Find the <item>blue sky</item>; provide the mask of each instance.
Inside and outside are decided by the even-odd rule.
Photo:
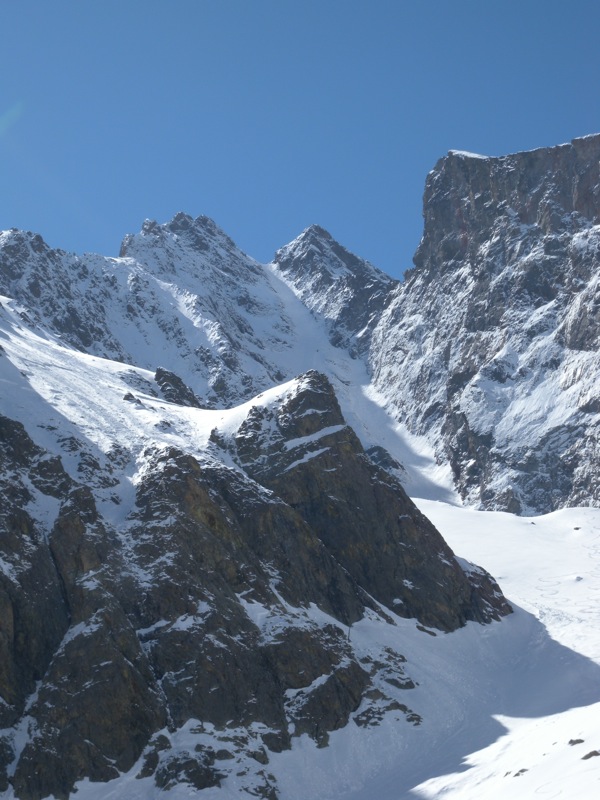
[[[396,277],[409,267],[422,230],[421,203],[426,174],[450,148],[496,155],[560,143],[600,130],[600,4],[593,0],[507,0],[495,2],[480,0],[81,0],[3,0],[0,57],[0,229],[18,227],[40,232],[51,246],[116,255],[124,234],[137,231],[146,217],[166,222],[179,210],[210,216],[246,251],[263,262],[312,222],[327,228],[342,244]]]

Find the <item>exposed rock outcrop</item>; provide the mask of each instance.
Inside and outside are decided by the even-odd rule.
[[[274,258],[273,266],[293,288],[295,293],[314,314],[326,321],[331,342],[336,346],[346,348],[352,357],[364,356],[368,350],[372,330],[387,302],[389,294],[399,283],[386,275],[369,263],[349,252],[321,227],[314,225],[307,229],[293,242],[277,251]]]
[[[451,151],[428,175],[423,203],[425,227],[413,269],[391,299],[372,339],[371,362],[376,385],[389,401],[389,407],[415,433],[429,437],[440,461],[450,461],[459,491],[468,502],[515,512],[544,512],[567,504],[600,503],[595,471],[600,406],[596,403],[598,369],[598,306],[596,302],[600,260],[600,136],[590,136],[565,145],[492,159]]]
[[[262,408],[255,406],[235,434],[235,454],[241,466],[255,479],[272,490],[303,517],[336,560],[369,595],[401,616],[416,617],[424,624],[451,631],[468,620],[489,621],[508,611],[496,585],[489,584],[489,596],[497,597],[489,604],[480,598],[473,603],[473,587],[438,532],[416,508],[397,480],[380,468],[367,456],[353,431],[346,424],[330,384],[324,375],[311,371],[278,404]]]

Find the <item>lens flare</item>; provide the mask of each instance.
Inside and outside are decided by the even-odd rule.
[[[24,110],[24,103],[20,101],[15,104],[7,111],[0,115],[0,136],[4,135],[19,119],[22,115]]]

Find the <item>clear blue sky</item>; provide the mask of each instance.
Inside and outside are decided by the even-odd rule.
[[[420,237],[422,192],[427,173],[449,148],[496,155],[569,141],[574,137],[600,131],[600,2],[587,0],[211,0],[2,0],[0,60],[0,229],[18,227],[40,232],[50,245],[78,252],[93,251],[116,256],[123,234],[137,231],[146,217],[166,222],[179,210],[210,216],[246,251],[263,262],[312,222],[327,228],[342,244],[396,277],[409,267]]]

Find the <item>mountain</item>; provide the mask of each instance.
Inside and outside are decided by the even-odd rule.
[[[120,258],[80,257],[49,248],[38,235],[12,230],[1,236],[0,375],[2,402],[0,453],[2,555],[0,577],[0,789],[24,800],[68,796],[84,781],[107,783],[129,772],[163,790],[189,784],[199,791],[231,783],[244,773],[243,791],[277,797],[276,782],[266,765],[304,735],[325,748],[332,732],[351,725],[369,729],[390,716],[407,729],[421,722],[407,696],[414,687],[401,642],[390,647],[386,631],[404,621],[422,637],[500,619],[512,610],[487,572],[457,558],[409,498],[395,474],[401,466],[372,438],[363,443],[346,418],[335,391],[356,420],[368,373],[359,358],[385,293],[395,283],[344,250],[319,228],[306,231],[273,265],[260,265],[242,253],[210,220],[179,215],[165,225],[147,222],[139,235],[125,237]],[[294,292],[306,289],[297,261],[304,249],[317,261],[335,258],[322,284],[325,308],[344,286],[352,310],[319,320]],[[366,618],[378,633],[368,653],[354,647],[351,630]],[[365,312],[358,300],[365,277]]]
[[[326,320],[331,344],[348,350],[352,358],[363,355],[368,351],[372,331],[385,306],[390,292],[399,283],[382,273],[367,262],[350,253],[332,238],[330,234],[318,226],[312,226],[289,245],[277,251],[273,264],[276,271],[291,287],[296,295],[315,315]]]
[[[428,438],[439,461],[450,464],[458,492],[467,503],[490,509],[503,509],[518,513],[543,513],[566,505],[599,504],[600,498],[596,476],[600,404],[598,398],[600,311],[598,292],[600,252],[600,135],[594,135],[564,145],[492,159],[455,151],[439,161],[427,178],[424,199],[424,232],[412,270],[395,290],[373,334],[370,361],[374,382],[394,416],[414,434]]]
[[[53,250],[35,233],[13,230],[0,233],[0,792],[24,800],[70,796],[148,798],[158,791],[213,799],[243,795],[289,799],[333,762],[340,780],[326,791],[335,798],[363,788],[376,769],[390,776],[401,752],[409,759],[402,780],[408,791],[433,769],[418,753],[440,753],[440,765],[490,743],[495,713],[551,714],[600,699],[590,690],[560,689],[560,665],[587,686],[597,685],[597,666],[551,639],[536,616],[511,605],[489,573],[454,552],[413,501],[437,514],[436,500],[521,513],[599,502],[594,477],[596,437],[596,303],[600,136],[558,147],[494,159],[452,151],[428,176],[424,202],[425,230],[412,273],[399,283],[348,251],[319,226],[310,227],[265,265],[244,254],[211,219],[178,213],[169,223],[146,221],[138,234],[125,236],[118,259]],[[554,701],[511,703],[505,653],[518,660],[521,679]]]
[[[600,500],[594,478],[599,407],[596,395],[598,322],[596,290],[598,280],[600,193],[600,136],[594,135],[564,145],[492,159],[452,150],[428,175],[424,198],[424,233],[412,269],[401,284],[347,251],[320,227],[314,225],[277,253],[271,265],[261,265],[244,254],[210,219],[179,214],[163,226],[147,220],[139,234],[125,237],[119,259],[72,255],[48,248],[40,237],[16,231],[2,233],[0,292],[24,305],[31,320],[80,350],[154,371],[160,367],[180,378],[205,408],[245,401],[264,389],[315,368],[331,379],[346,416],[368,449],[382,445],[367,423],[373,414],[385,425],[382,405],[404,432],[385,443],[395,461],[406,466],[406,486],[424,497],[435,491],[418,468],[422,449],[431,452],[465,502],[479,507],[531,514]]]

